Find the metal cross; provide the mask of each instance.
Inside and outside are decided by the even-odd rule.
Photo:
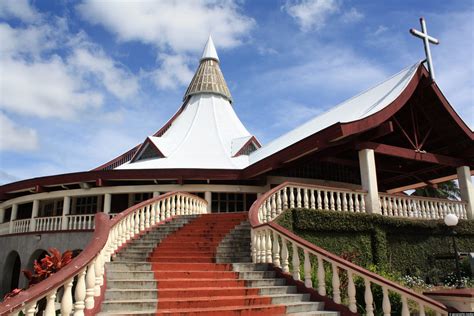
[[[435,76],[433,64],[429,45],[430,43],[438,45],[439,44],[439,40],[433,37],[428,35],[426,24],[426,23],[423,17],[421,17],[420,20],[421,27],[422,31],[421,32],[415,29],[410,29],[410,33],[415,36],[419,38],[423,39],[424,46],[428,68],[430,75],[432,80],[435,81]]]

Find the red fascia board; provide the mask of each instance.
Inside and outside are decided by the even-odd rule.
[[[257,149],[262,147],[261,146],[261,145],[255,137],[256,136],[252,136],[239,150],[233,157],[237,157],[241,155],[245,148],[253,142],[256,145]]]
[[[152,142],[148,136],[143,143],[140,146],[133,156],[130,161],[132,162],[136,161],[137,158],[140,154],[145,148],[145,144],[146,146],[147,144],[153,148],[160,156],[165,157],[165,156],[157,146]]]

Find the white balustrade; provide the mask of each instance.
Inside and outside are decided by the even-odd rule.
[[[466,212],[467,202],[455,201],[444,199],[428,198],[411,196],[393,195],[383,193],[379,193],[380,198],[381,212],[382,215],[398,217],[407,217],[427,219],[443,219],[446,215],[451,213],[456,215],[462,219],[467,219],[467,214]]]
[[[52,217],[39,217],[35,219],[35,231],[54,231],[61,230],[62,220],[62,216],[56,216]]]
[[[80,316],[84,315],[86,310],[94,308],[95,302],[94,298],[101,295],[101,288],[104,283],[104,267],[106,262],[110,262],[111,258],[118,249],[137,235],[144,234],[147,230],[160,224],[174,216],[187,215],[194,215],[207,213],[207,202],[199,197],[184,193],[174,192],[161,195],[139,204],[111,219],[107,217],[102,220],[101,229],[108,231],[108,237],[102,239],[102,244],[95,238],[78,257],[73,259],[71,263],[77,269],[73,272],[62,276],[60,271],[45,280],[45,288],[54,289],[37,296],[29,298],[26,302],[14,302],[18,297],[9,298],[9,307],[0,306],[0,314],[18,314],[21,310],[26,315],[32,316],[38,314],[37,303],[41,299],[46,298],[46,308],[43,315],[55,315],[55,302],[58,301],[60,305],[61,315],[69,315]],[[94,215],[68,215],[68,228],[73,230],[94,228]],[[274,248],[271,244],[273,236],[260,234],[261,244],[260,249],[264,251],[260,254],[262,262],[271,262]],[[36,219],[36,229],[46,229],[57,230],[61,229],[61,222],[54,217]],[[17,233],[28,231],[30,219],[14,221],[13,229]],[[88,249],[99,249],[80,266],[74,265],[80,256],[87,254]],[[55,286],[51,286],[50,282],[54,282]],[[76,287],[72,294],[73,285]]]
[[[265,202],[262,203],[259,209],[258,218],[261,223],[269,222],[286,210],[297,207],[298,208],[321,209],[337,211],[366,212],[364,200],[366,193],[361,191],[354,191],[342,189],[308,185],[287,183],[277,189],[272,190],[271,194],[266,197]]]
[[[374,315],[376,311],[373,296],[373,286],[382,288],[383,297],[381,312],[386,316],[390,315],[392,303],[390,299],[390,293],[395,293],[400,296],[402,304],[402,315],[409,315],[415,312],[424,315],[426,309],[441,315],[448,315],[447,311],[444,305],[378,276],[339,257],[329,254],[325,251],[299,238],[291,233],[276,225],[264,225],[252,229],[252,236],[262,236],[265,241],[255,245],[256,239],[252,237],[252,249],[256,248],[263,254],[267,254],[269,250],[273,253],[271,257],[263,256],[259,262],[267,262],[281,265],[282,271],[292,276],[294,280],[300,280],[300,254],[304,255],[303,269],[304,283],[307,288],[315,287],[320,295],[326,296],[328,289],[326,282],[326,272],[331,272],[331,298],[335,303],[344,304],[353,312],[358,312],[356,303],[357,291],[355,284],[355,279],[360,278],[365,286],[363,292],[365,315]],[[311,277],[315,273],[317,284],[313,284]],[[341,283],[341,275],[345,275],[347,282]],[[292,250],[290,256],[287,246],[290,242]],[[417,306],[418,310],[409,311],[412,306]],[[291,270],[288,263],[290,259],[292,263]],[[340,288],[343,283],[347,288]],[[279,250],[279,254],[274,253]],[[344,292],[344,300],[342,295]]]

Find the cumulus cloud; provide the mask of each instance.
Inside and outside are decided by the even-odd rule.
[[[364,17],[364,14],[359,11],[355,8],[350,8],[348,11],[344,12],[341,18],[341,20],[345,23],[353,23],[361,21]]]
[[[76,7],[83,18],[93,24],[100,25],[116,36],[119,41],[137,41],[154,47],[157,51],[157,64],[156,69],[152,71],[155,85],[160,89],[174,89],[179,86],[186,85],[193,76],[189,65],[195,63],[195,59],[191,59],[190,55],[201,51],[207,38],[211,33],[218,48],[230,48],[240,45],[245,37],[254,26],[256,22],[251,18],[241,13],[236,0],[213,0],[195,1],[191,0],[173,1],[150,1],[142,0],[126,2],[107,2],[95,0],[86,0]],[[127,23],[124,23],[123,16],[127,16]]]
[[[254,23],[252,19],[240,13],[238,7],[234,1],[224,0],[213,0],[195,1],[191,0],[175,1],[150,1],[108,2],[96,0],[86,0],[76,7],[85,19],[94,24],[100,24],[113,33],[122,41],[138,41],[166,49],[170,49],[175,52],[192,51],[196,52],[201,49],[210,32],[220,47],[233,47],[241,43],[241,37],[251,29]],[[127,23],[123,23],[126,16]]]
[[[297,1],[293,0],[288,0],[283,8],[286,12],[297,21],[298,24],[303,31],[318,30],[322,29],[324,27],[329,16],[339,11],[340,5],[336,0],[301,0]]]
[[[68,61],[81,75],[93,75],[101,82],[108,91],[118,98],[123,99],[132,96],[137,93],[139,87],[138,78],[131,73],[105,54],[101,49],[94,48],[96,49],[77,48],[69,58]]]
[[[38,19],[39,15],[35,9],[29,4],[28,0],[6,0],[4,1],[0,1],[0,18],[17,18],[26,22],[32,22]]]
[[[38,138],[37,133],[33,129],[22,127],[16,124],[12,121],[6,116],[0,112],[0,150],[19,151],[29,151],[37,149],[38,145]]]
[[[159,58],[161,65],[153,74],[154,80],[156,85],[161,88],[166,89],[174,89],[181,85],[188,84],[192,78],[193,72],[187,64],[187,61],[185,57],[181,55],[177,55],[161,54]]]

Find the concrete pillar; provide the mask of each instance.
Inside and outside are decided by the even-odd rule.
[[[36,218],[38,217],[39,207],[39,200],[34,200],[33,202],[31,219],[30,222],[30,229],[29,229],[31,232],[36,230],[35,228]]]
[[[364,149],[359,151],[359,161],[361,178],[362,186],[363,190],[367,191],[367,195],[365,201],[367,213],[381,213],[380,204],[377,181],[375,160],[374,151],[371,149]]]
[[[160,192],[153,192],[153,193],[152,197],[155,198],[159,196],[160,194]]]
[[[12,207],[11,211],[10,222],[9,233],[13,233],[13,223],[15,219],[16,221],[18,209],[18,204],[13,204]]]
[[[109,214],[111,210],[111,203],[112,195],[109,193],[105,193],[104,196],[103,208],[103,212],[106,214]]]
[[[212,212],[212,192],[208,191],[206,191],[205,194],[205,199],[207,202],[208,203],[207,208],[207,212],[210,213]]]
[[[0,208],[0,223],[3,223],[4,221],[5,214],[5,210],[4,208]]]
[[[63,201],[62,220],[62,230],[67,230],[68,228],[68,220],[67,215],[70,214],[71,201],[71,197],[67,196],[65,196]]]
[[[474,189],[471,178],[469,166],[462,166],[457,168],[458,181],[461,194],[461,200],[468,203],[466,207],[467,218],[471,220],[474,219]]]

